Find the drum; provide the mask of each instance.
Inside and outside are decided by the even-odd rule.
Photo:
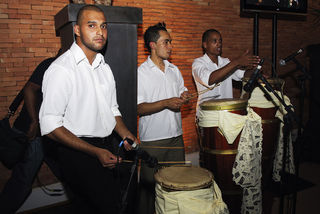
[[[200,166],[212,171],[215,176],[215,180],[221,189],[224,200],[228,206],[230,213],[239,213],[241,209],[242,197],[242,188],[234,183],[232,173],[232,169],[237,152],[241,131],[232,144],[228,143],[226,138],[216,126],[208,127],[205,121],[216,120],[212,118],[221,111],[227,111],[236,114],[243,115],[247,115],[247,105],[248,100],[244,99],[217,99],[203,102],[200,106],[200,111],[212,113],[198,118],[199,119],[198,123],[200,132]]]
[[[206,213],[210,214],[217,213],[228,213],[227,207],[222,200],[220,190],[214,181],[212,173],[205,169],[199,167],[187,166],[170,166],[159,170],[155,175],[156,185],[156,191],[155,208],[157,214],[177,214],[181,213],[188,214]]]

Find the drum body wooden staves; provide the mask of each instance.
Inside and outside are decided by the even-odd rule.
[[[199,126],[200,132],[200,166],[212,171],[215,176],[215,180],[221,189],[224,201],[228,206],[230,213],[239,213],[240,211],[242,199],[242,188],[234,183],[232,173],[232,169],[237,152],[239,140],[241,133],[237,136],[235,141],[231,144],[229,144],[221,132],[218,127],[203,127]],[[247,115],[247,99],[217,99],[204,102],[200,105],[201,110],[210,111],[226,111],[241,115]]]

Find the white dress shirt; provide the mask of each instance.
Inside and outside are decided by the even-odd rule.
[[[70,49],[54,61],[45,73],[42,86],[43,96],[43,100],[39,114],[41,133],[43,135],[49,134],[57,128],[63,126],[74,134],[79,137],[106,137],[112,132],[116,124],[115,116],[121,116],[116,99],[116,89],[113,74],[108,64],[105,63],[104,58],[101,54],[97,54],[91,66],[80,46],[74,42]]]
[[[209,58],[207,54],[205,54],[201,57],[195,59],[192,65],[192,74],[197,87],[197,91],[200,92],[207,89],[215,85],[208,85],[210,74],[216,70],[221,68],[227,65],[230,61],[229,59],[218,56],[218,65]],[[245,70],[236,70],[235,72],[220,83],[220,85],[211,90],[199,95],[198,98],[198,102],[197,106],[204,101],[212,99],[216,99],[233,98],[232,80],[240,81],[244,75]]]
[[[145,103],[150,103],[169,98],[175,97],[179,97],[186,89],[182,75],[177,67],[166,60],[164,61],[165,65],[165,72],[161,71],[153,62],[149,57],[145,62],[138,67],[138,104]],[[141,141],[150,141],[170,138],[182,135],[182,128],[181,113],[172,111],[168,109],[165,109],[161,111],[150,115],[143,116],[139,118],[139,135]]]

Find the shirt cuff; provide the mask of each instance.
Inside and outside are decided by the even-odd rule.
[[[121,113],[118,108],[112,108],[112,112],[115,117],[118,116],[122,116]]]
[[[64,125],[62,123],[62,118],[59,116],[55,116],[49,115],[51,116],[45,116],[41,118],[40,119],[40,126],[41,134],[42,136],[46,135],[50,133],[56,129]]]

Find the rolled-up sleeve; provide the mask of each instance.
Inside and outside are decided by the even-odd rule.
[[[208,85],[209,78],[211,73],[211,71],[209,71],[205,63],[200,61],[201,60],[195,59],[192,65],[192,73],[195,81],[196,81],[202,85],[206,87],[211,87],[211,85]]]
[[[63,116],[65,112],[66,107],[68,103],[68,96],[71,92],[72,88],[68,80],[68,76],[63,67],[58,66],[52,64],[45,73],[43,81],[42,89],[43,95],[43,101],[40,109],[39,116],[40,127],[41,131],[41,135],[46,135],[50,133],[59,127],[63,126]]]
[[[184,92],[189,90],[185,87],[184,82],[184,80],[182,75],[179,69],[176,67],[178,76],[179,86],[179,95],[180,95]]]
[[[236,81],[241,81],[241,80],[244,76],[245,70],[241,70],[239,69],[235,71],[232,76],[232,79]]]
[[[144,93],[145,89],[144,88],[144,84],[145,80],[143,79],[143,75],[141,75],[141,72],[139,68],[138,71],[138,80],[137,89],[138,87],[137,94],[137,104],[140,104],[146,102],[145,94]]]
[[[112,98],[111,110],[113,114],[115,117],[118,116],[122,116],[120,110],[119,111],[119,106],[117,102],[117,99],[115,87],[111,96],[112,96],[111,100]]]

